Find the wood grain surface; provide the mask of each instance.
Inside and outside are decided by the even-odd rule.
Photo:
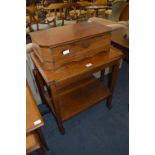
[[[81,23],[70,25],[68,25],[60,27],[53,28],[41,31],[35,32],[31,32],[30,35],[32,39],[32,42],[36,43],[40,46],[45,47],[55,47],[63,44],[68,43],[74,42],[83,38],[90,38],[94,36],[104,34],[108,32],[111,32],[111,30],[109,27],[105,26],[102,25],[94,22],[90,23]]]
[[[26,133],[29,133],[44,125],[44,122],[36,104],[33,96],[29,86],[27,82],[26,85]],[[34,122],[38,121],[39,119],[40,121],[41,122],[35,125]]]

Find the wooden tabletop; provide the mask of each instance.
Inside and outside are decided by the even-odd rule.
[[[54,72],[47,70],[46,71],[42,69],[42,65],[37,58],[34,53],[31,53],[31,56],[34,63],[43,77],[47,84],[49,84],[52,82],[57,82],[61,84],[62,83],[68,82],[72,79],[77,78],[77,77],[82,75],[83,74],[88,74],[89,72],[93,72],[102,69],[103,66],[107,66],[111,63],[115,61],[118,61],[122,56],[122,52],[121,52],[117,49],[112,47],[109,53],[105,52],[102,52],[93,57],[84,59],[84,60],[79,61],[70,63],[71,64],[66,65],[58,70]],[[87,68],[85,65],[91,63],[92,65],[92,66]]]
[[[88,38],[99,35],[102,35],[106,33],[111,32],[111,28],[107,27],[95,22],[90,22],[92,23],[81,23],[69,25],[49,29],[35,32],[31,32],[30,35],[33,43],[35,43],[39,45],[39,46],[46,47],[55,47],[62,44],[66,43],[70,43],[83,38]]]
[[[36,104],[33,96],[29,86],[27,82],[26,84],[26,132],[27,134],[40,127],[44,125],[44,122],[41,116],[37,106]]]
[[[119,29],[121,30],[113,31],[112,34],[112,39],[111,39],[113,43],[114,43],[124,48],[129,49],[129,40],[126,40],[124,37],[124,33],[125,35],[124,29]]]

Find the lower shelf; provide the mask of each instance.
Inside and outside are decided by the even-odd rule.
[[[76,89],[70,89],[72,90],[67,92],[69,93],[65,93],[62,95],[60,95],[60,107],[62,120],[64,121],[83,111],[97,103],[102,100],[110,96],[111,94],[109,89],[102,84],[99,80],[92,76],[89,79],[89,83],[87,78],[84,85],[84,80],[82,80],[82,83],[78,82],[77,83]],[[74,86],[76,85],[75,83]]]
[[[39,138],[36,132],[33,132],[27,135],[26,136],[26,153],[28,154],[40,148],[41,147],[40,143]]]

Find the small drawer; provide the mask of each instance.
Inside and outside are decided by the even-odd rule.
[[[100,52],[109,52],[110,50],[110,45],[111,35],[112,34],[108,33],[103,35],[92,37],[94,38],[83,39],[79,41],[66,44],[58,46],[59,47],[49,48],[41,48],[41,52],[39,52],[40,60],[43,61],[45,68],[43,69],[51,70],[55,70],[66,64],[71,62],[78,61],[82,60],[82,59],[91,57],[99,53]]]

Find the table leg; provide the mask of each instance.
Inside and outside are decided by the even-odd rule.
[[[101,69],[101,74],[100,79],[101,81],[105,81],[104,80],[105,69],[103,69],[102,71]]]
[[[119,70],[119,60],[118,63],[113,66],[112,65],[112,69],[111,67],[112,71],[109,75],[108,80],[108,85],[111,92],[111,97],[110,95],[107,99],[107,106],[110,110],[112,107],[112,97],[114,90],[117,78]]]
[[[59,130],[63,135],[65,132],[63,125],[63,122],[61,116],[60,110],[59,97],[58,93],[59,95],[59,93],[55,84],[53,82],[50,87],[51,89],[51,93],[53,106],[55,110],[55,116],[58,126]]]
[[[44,149],[49,150],[48,146],[46,141],[40,128],[39,127],[37,131],[41,142],[41,143],[43,146],[43,148],[46,148]]]
[[[43,148],[41,148],[37,150],[37,153],[40,155],[45,155],[45,152]]]
[[[41,80],[41,77],[37,69],[34,69],[33,71],[35,78],[39,91],[40,97],[41,95],[42,102],[47,104],[51,111],[52,113],[53,111],[53,106],[54,108],[54,115],[56,119],[56,121],[58,125],[58,127],[61,133],[63,134],[65,133],[62,120],[61,117],[59,107],[59,98],[56,86],[54,85],[56,84],[52,84],[49,88],[48,86],[49,90],[48,91],[50,90],[51,96],[51,100],[47,103],[46,99],[44,95],[44,83],[42,78]]]
[[[47,103],[46,102],[46,100],[43,94],[44,90],[44,85],[43,80],[42,80],[40,75],[39,74],[38,70],[36,69],[34,69],[33,72],[34,77],[38,88],[41,99],[43,104]]]

